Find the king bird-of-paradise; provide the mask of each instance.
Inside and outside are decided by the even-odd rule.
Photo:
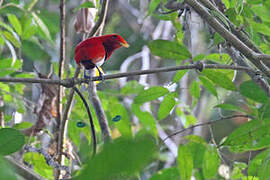
[[[92,69],[96,67],[99,72],[100,76],[102,76],[102,72],[99,68],[104,62],[108,60],[114,51],[115,50],[123,46],[124,47],[129,47],[129,46],[125,39],[120,36],[121,35],[115,34],[108,34],[110,35],[106,35],[94,37],[89,38],[81,42],[76,46],[75,51],[75,59],[77,64],[80,65],[84,66],[85,69],[88,70]],[[85,78],[90,78],[90,77],[86,75],[86,73],[84,74]]]

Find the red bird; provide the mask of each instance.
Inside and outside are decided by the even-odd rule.
[[[119,35],[117,34],[111,34],[107,35],[100,36],[94,37],[92,37],[81,42],[76,46],[75,51],[75,59],[77,64],[79,65],[83,65],[86,70],[92,69],[96,67],[98,70],[101,77],[103,75],[98,67],[99,66],[100,66],[106,61],[109,59],[113,52],[115,50],[123,46],[124,47],[129,47],[128,43]],[[85,74],[85,78],[89,78],[90,77]]]

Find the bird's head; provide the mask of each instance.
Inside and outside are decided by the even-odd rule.
[[[129,47],[129,45],[124,38],[117,34],[108,34],[110,35],[106,35],[102,36],[104,47],[105,45],[105,49],[109,50],[113,50],[112,51],[123,46],[124,47]]]

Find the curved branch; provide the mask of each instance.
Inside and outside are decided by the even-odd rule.
[[[241,117],[252,118],[251,116],[247,115],[233,115],[231,116],[223,117],[219,119],[213,121],[209,121],[204,123],[197,124],[189,127],[185,129],[182,129],[173,133],[169,135],[164,139],[162,140],[163,142],[167,140],[167,139],[171,137],[182,133],[188,130],[193,129],[200,126],[211,125],[224,120],[235,118]]]
[[[77,87],[73,87],[73,88],[78,95],[79,95],[83,102],[87,111],[89,119],[90,126],[92,135],[93,145],[93,157],[96,153],[97,143],[95,129],[93,120],[89,106],[86,100],[83,95],[78,89]]]

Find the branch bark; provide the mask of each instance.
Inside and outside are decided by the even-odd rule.
[[[158,68],[146,70],[140,70],[114,74],[104,75],[103,78],[102,78],[98,76],[92,77],[91,80],[82,78],[77,78],[79,73],[77,69],[74,77],[61,80],[46,79],[38,78],[16,78],[4,77],[0,77],[0,82],[17,83],[38,83],[57,84],[70,88],[76,85],[84,83],[88,84],[90,80],[91,81],[98,81],[105,80],[122,78],[127,77],[139,75],[150,74],[164,72],[168,72],[181,70],[194,69],[196,70],[201,68],[200,65],[196,64],[193,64],[189,65],[184,65]],[[203,69],[219,69],[236,70],[256,73],[256,71],[251,68],[243,66],[222,65],[220,64],[203,64]]]
[[[229,42],[239,51],[247,58],[260,70],[266,75],[270,78],[270,73],[262,63],[260,60],[259,56],[260,54],[255,52],[246,45],[227,29],[212,15],[210,13],[206,8],[196,1],[194,0],[185,0],[185,2],[193,8],[208,24],[226,40]],[[266,56],[264,56],[263,60],[267,60],[269,59],[264,57]]]

